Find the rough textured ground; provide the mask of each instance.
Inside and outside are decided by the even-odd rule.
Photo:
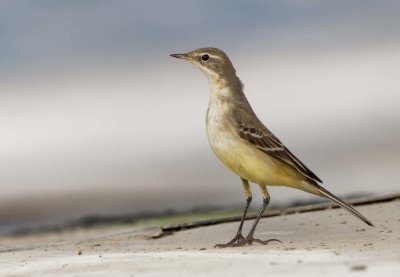
[[[255,245],[238,248],[214,249],[213,244],[229,241],[236,231],[238,222],[221,224],[182,231],[157,239],[147,239],[147,237],[157,232],[157,228],[139,228],[126,225],[69,230],[62,232],[0,237],[0,276],[150,276],[159,275],[182,276],[194,275],[221,276],[265,276],[286,275],[307,276],[311,275],[342,276],[350,275],[359,276],[396,276],[400,270],[400,201],[396,200],[390,202],[360,206],[358,208],[362,213],[372,220],[376,228],[367,226],[362,222],[340,209],[310,212],[262,219],[255,235],[260,239],[277,238],[284,243],[271,242],[268,246]],[[246,231],[252,222],[246,221]]]

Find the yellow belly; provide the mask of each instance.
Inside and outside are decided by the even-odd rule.
[[[216,99],[210,103],[206,119],[207,123],[207,132],[209,142],[213,151],[222,162],[227,167],[241,177],[253,183],[269,185],[283,185],[303,189],[300,187],[303,179],[297,171],[284,164],[278,160],[271,157],[242,139],[238,136],[234,126],[230,121],[229,105]]]
[[[282,185],[296,188],[300,188],[302,179],[303,179],[296,171],[274,158],[264,153],[246,142],[239,139],[224,138],[224,140],[211,145],[213,150],[216,155],[222,162],[226,166],[241,177],[254,183],[270,185]]]

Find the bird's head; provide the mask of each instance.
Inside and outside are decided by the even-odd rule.
[[[187,61],[195,65],[210,79],[214,79],[228,78],[235,75],[235,70],[231,62],[226,54],[222,51],[216,48],[207,47],[209,48],[200,48],[187,53],[181,54],[171,54],[172,57],[182,59]]]

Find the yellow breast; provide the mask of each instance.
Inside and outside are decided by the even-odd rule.
[[[212,149],[215,154],[224,165],[241,177],[254,183],[272,185],[284,185],[294,187],[299,187],[299,178],[293,170],[274,158],[268,155],[240,138],[229,120],[228,106],[224,106],[223,103],[214,103],[209,106],[207,117],[207,129],[208,139]]]

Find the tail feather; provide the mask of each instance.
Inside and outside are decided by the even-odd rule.
[[[367,225],[375,227],[371,221],[369,220],[359,212],[356,210],[351,206],[328,191],[322,187],[318,185],[314,184],[314,185],[320,193],[324,196],[328,198],[357,217],[366,223]]]

